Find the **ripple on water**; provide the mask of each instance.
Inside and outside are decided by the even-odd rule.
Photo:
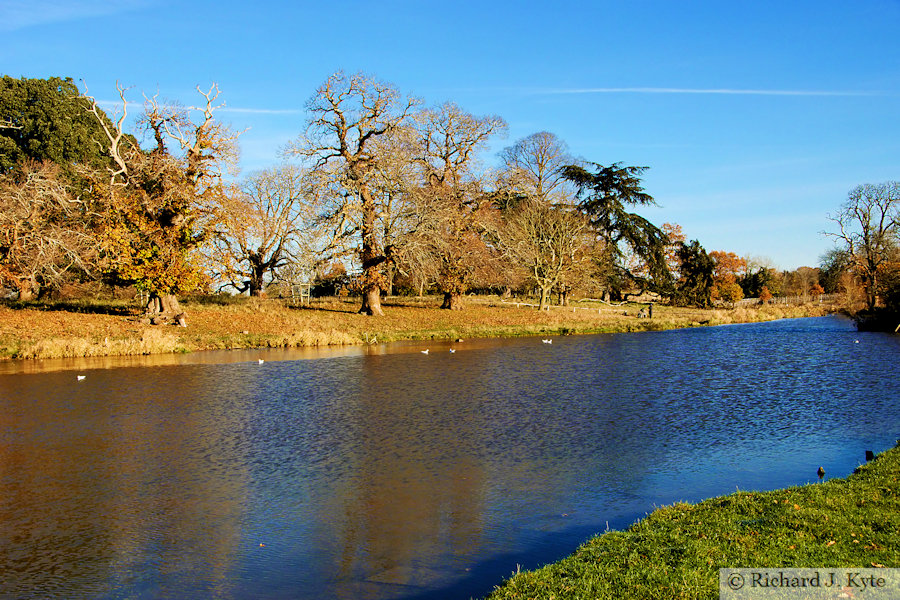
[[[553,560],[608,524],[621,527],[658,504],[753,488],[771,488],[813,480],[820,463],[831,474],[845,475],[862,460],[863,450],[889,447],[900,430],[900,384],[886,369],[900,358],[897,337],[859,333],[837,318],[651,333],[558,337],[551,346],[536,339],[486,340],[455,345],[458,352],[419,353],[417,345],[384,346],[382,352],[309,360],[249,359],[243,362],[99,369],[75,386],[70,372],[3,375],[0,387],[0,595],[16,597],[120,597],[399,598],[424,595],[458,597],[483,594],[515,568]]]

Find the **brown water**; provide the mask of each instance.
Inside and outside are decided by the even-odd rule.
[[[551,345],[537,339],[485,340],[449,344],[403,344],[348,349],[320,356],[282,351],[188,355],[169,365],[119,366],[90,361],[28,374],[11,362],[0,377],[0,596],[18,598],[466,598],[484,594],[513,571],[560,558],[593,533],[626,525],[657,505],[746,489],[768,489],[815,480],[819,464],[832,476],[844,476],[863,460],[865,449],[884,450],[900,435],[900,383],[892,374],[900,359],[898,337],[856,333],[845,320],[825,318],[669,332],[556,338]]]

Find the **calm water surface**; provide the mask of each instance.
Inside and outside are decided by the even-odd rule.
[[[528,569],[564,556],[593,533],[626,526],[658,505],[747,489],[769,489],[813,481],[819,464],[832,476],[845,476],[864,459],[864,451],[888,449],[900,435],[900,336],[857,332],[848,321],[832,317],[653,333],[560,337],[545,345],[539,339],[479,340],[448,344],[398,344],[339,352],[309,361],[288,352],[194,355],[178,364],[91,369],[50,371],[26,374],[7,364],[0,378],[0,596],[18,598],[466,598],[485,594],[520,565]]]

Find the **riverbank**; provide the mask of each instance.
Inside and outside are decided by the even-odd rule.
[[[357,314],[359,300],[315,299],[311,306],[296,307],[284,301],[234,298],[223,301],[212,299],[186,299],[182,304],[187,314],[187,327],[153,326],[141,322],[139,306],[118,302],[86,302],[10,304],[0,306],[0,359],[33,359],[178,353],[217,349],[305,347],[355,345],[401,340],[414,340],[646,331],[826,315],[829,307],[817,304],[706,310],[654,305],[652,318],[642,318],[639,314],[647,305],[635,304],[616,306],[595,302],[581,302],[569,307],[554,307],[547,312],[496,297],[471,298],[463,311],[440,310],[438,298],[391,298],[384,303],[385,316],[376,318]]]
[[[900,445],[885,452],[847,478],[768,492],[740,492],[694,504],[681,503],[658,509],[625,531],[611,531],[589,540],[567,558],[537,570],[516,574],[491,594],[489,600],[571,598],[647,600],[658,598],[698,599],[718,598],[718,569],[724,567],[842,567],[876,568],[900,566]]]

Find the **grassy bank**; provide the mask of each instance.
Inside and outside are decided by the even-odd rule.
[[[538,570],[517,574],[493,592],[489,600],[586,598],[595,599],[718,599],[718,569],[724,567],[900,567],[900,447],[894,447],[847,478],[768,492],[741,492],[695,504],[678,504],[658,509],[626,531],[612,531],[589,540],[570,557]]]
[[[196,351],[207,349],[349,345],[400,340],[547,335],[656,330],[759,321],[825,314],[825,308],[819,305],[742,308],[734,310],[707,310],[654,306],[652,318],[638,318],[642,305],[611,306],[598,303],[579,303],[571,308],[557,307],[542,312],[531,307],[502,302],[497,297],[472,299],[463,311],[439,310],[439,298],[404,298],[385,301],[385,317],[373,318],[357,314],[358,300],[315,300],[310,307],[293,307],[279,300],[233,299],[226,302],[188,299],[182,303],[187,315],[187,328],[142,324],[138,306],[120,302],[76,302],[49,304],[0,304],[0,359],[138,355]]]

